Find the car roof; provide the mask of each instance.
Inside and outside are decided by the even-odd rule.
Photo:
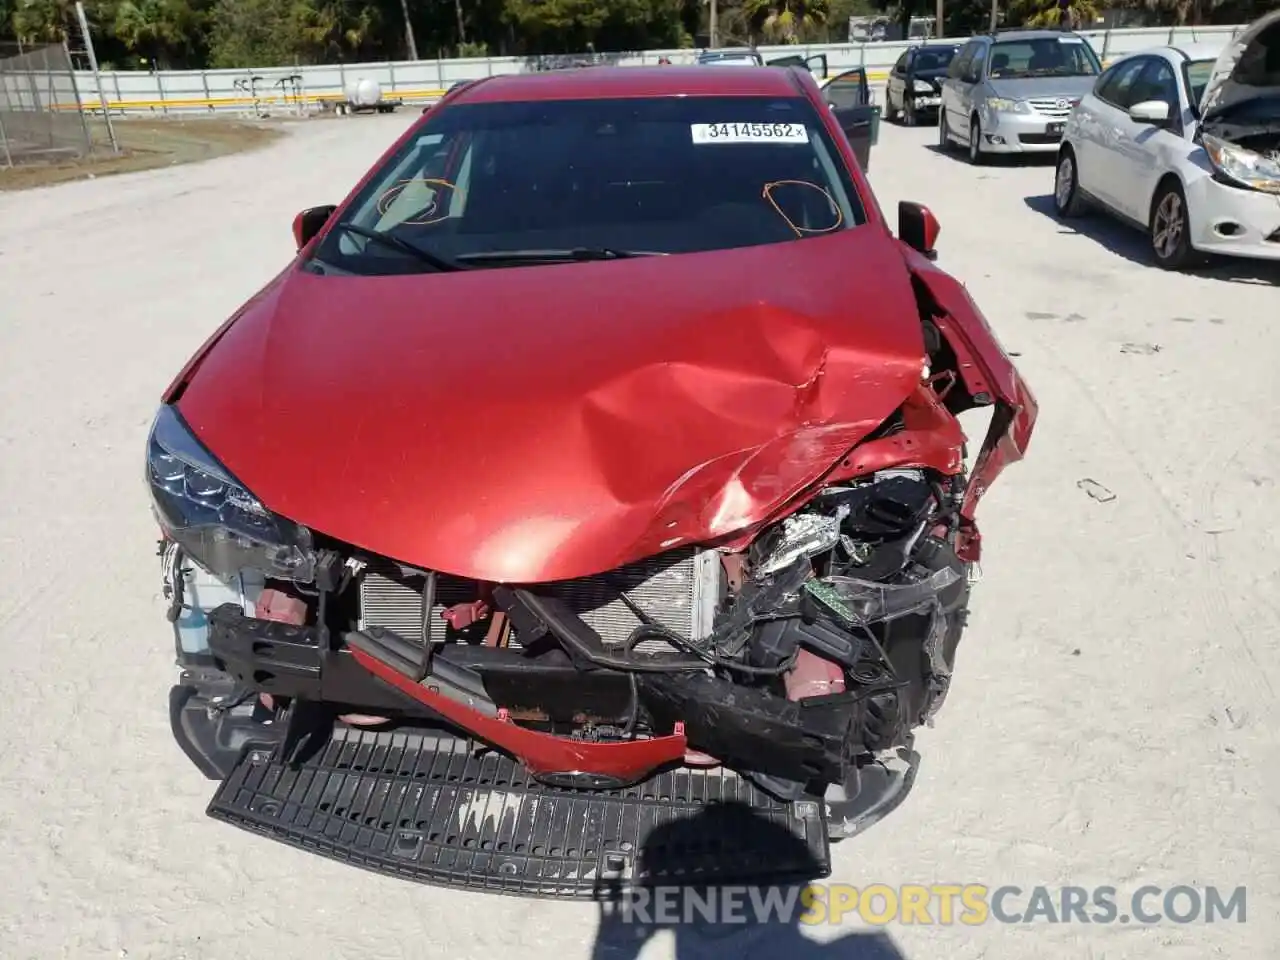
[[[1017,30],[1002,30],[992,34],[982,35],[993,42],[1014,41],[1022,41],[1066,36],[1073,37],[1081,37],[1072,31],[1049,28],[1036,29],[1030,28]]]
[[[588,67],[570,71],[529,74],[499,75],[477,81],[458,92],[452,104],[579,99],[593,100],[671,96],[803,96],[803,89],[790,68],[778,67],[736,71],[711,71],[695,66],[662,65],[630,67]]]
[[[1141,49],[1125,53],[1121,56],[1116,58],[1113,62],[1120,62],[1129,60],[1135,57],[1156,56],[1162,56],[1175,62],[1179,62],[1183,60],[1216,60],[1223,46],[1207,43],[1192,43],[1178,46],[1164,45]]]
[[[1224,44],[1202,43],[1195,43],[1182,44],[1169,48],[1192,60],[1216,60],[1222,51]]]

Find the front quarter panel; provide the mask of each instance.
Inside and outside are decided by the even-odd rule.
[[[965,389],[972,397],[975,405],[991,405],[995,407],[986,437],[974,463],[961,510],[962,530],[956,553],[970,563],[979,559],[981,542],[974,520],[977,505],[1004,468],[1024,458],[1038,415],[1038,403],[964,285],[920,254],[904,247],[904,258],[913,277],[924,289],[924,298],[938,328],[954,350]]]

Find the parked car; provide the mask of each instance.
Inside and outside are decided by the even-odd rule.
[[[764,66],[765,62],[761,54],[753,48],[730,48],[726,49],[705,50],[698,53],[695,59],[696,65],[723,66]]]
[[[946,701],[981,542],[974,512],[994,480],[1026,451],[1037,415],[1033,397],[964,286],[933,263],[938,223],[922,205],[900,202],[895,236],[814,78],[802,71],[651,67],[480,78],[416,119],[342,202],[302,211],[293,222],[298,256],[211,336],[165,389],[144,452],[181,677],[169,701],[174,736],[203,772],[221,781],[209,814],[300,848],[405,878],[540,895],[592,896],[608,878],[686,882],[694,861],[701,881],[823,867],[827,836],[848,836],[890,812],[915,782],[913,735]],[[795,857],[735,811],[666,872],[634,857],[657,822],[689,818],[711,800],[738,801],[794,833]],[[988,405],[993,419],[969,472],[959,414]]]
[[[885,119],[891,121],[901,118],[906,126],[915,126],[921,114],[933,114],[940,108],[942,100],[942,85],[949,72],[950,66],[960,49],[959,44],[933,43],[907,48],[892,68],[886,85],[884,111]]]
[[[939,111],[939,146],[946,151],[954,142],[966,146],[970,163],[980,164],[993,154],[1056,153],[1071,110],[1092,87],[1102,69],[1097,55],[1084,37],[1069,31],[1046,29],[1002,31],[972,38],[953,59],[942,88],[942,106]]]
[[[1225,47],[1193,45],[1163,47],[1128,55],[1107,69],[1070,118],[1055,173],[1054,205],[1060,216],[1073,218],[1093,206],[1147,231],[1155,263],[1172,270],[1193,266],[1210,253],[1280,261],[1280,10],[1254,23]]]

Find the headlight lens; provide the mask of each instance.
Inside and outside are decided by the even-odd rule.
[[[995,97],[985,100],[985,106],[988,111],[994,113],[1029,113],[1029,106],[1024,101]]]
[[[1201,138],[1205,150],[1214,168],[1223,176],[1232,182],[1264,192],[1280,194],[1280,162],[1205,133]]]
[[[921,94],[929,95],[934,92],[934,88],[932,84],[925,80],[917,79],[913,81],[913,92]]]
[[[270,577],[305,582],[313,580],[315,559],[309,530],[271,513],[202,446],[172,406],[166,405],[159,410],[148,438],[147,477],[158,523],[190,558],[217,576],[229,579],[245,568],[259,570]]]

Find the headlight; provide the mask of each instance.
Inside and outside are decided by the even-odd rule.
[[[258,570],[270,577],[305,582],[314,579],[314,554],[309,530],[271,513],[205,449],[185,424],[173,406],[165,405],[159,410],[148,438],[147,478],[158,523],[190,558],[217,576],[229,579],[245,568]]]
[[[995,113],[1028,113],[1030,109],[1027,103],[1023,101],[996,97],[992,97],[983,102],[988,112]]]
[[[918,94],[930,95],[934,93],[934,87],[928,81],[917,79],[913,81],[913,91]]]
[[[1280,162],[1239,146],[1231,144],[1218,138],[1205,134],[1201,138],[1205,150],[1215,170],[1232,182],[1264,192],[1280,194]]]

